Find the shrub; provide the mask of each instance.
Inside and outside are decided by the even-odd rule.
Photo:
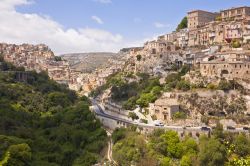
[[[137,59],[137,61],[141,61],[142,57],[139,53],[136,57]]]
[[[178,85],[176,86],[178,90],[181,90],[186,91],[190,90],[191,85],[190,84],[188,81],[182,80],[176,84]]]
[[[217,89],[217,86],[211,83],[210,82],[207,86],[207,89],[213,90]]]
[[[174,119],[186,119],[187,115],[183,112],[176,112],[173,116]]]
[[[141,122],[147,124],[148,122],[149,121],[145,119],[141,119]]]
[[[235,48],[240,48],[241,47],[241,43],[238,41],[232,41],[232,47]]]
[[[233,85],[229,82],[228,81],[223,79],[223,80],[220,81],[218,87],[219,90],[223,90],[226,91],[232,89],[233,89]]]
[[[135,102],[142,107],[147,107],[149,103],[150,103],[154,102],[157,98],[154,94],[150,93],[146,93],[142,94],[138,100]]]
[[[155,95],[160,95],[161,93],[162,88],[159,86],[155,86],[154,88],[153,86],[152,93]]]
[[[139,119],[139,117],[135,114],[137,113],[131,112],[130,111],[128,117],[132,119],[132,120]]]

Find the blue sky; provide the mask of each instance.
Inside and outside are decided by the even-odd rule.
[[[14,10],[20,16],[22,15],[27,23],[25,25],[31,22],[35,22],[36,16],[44,21],[47,20],[51,21],[57,24],[65,34],[60,34],[60,36],[64,36],[63,40],[67,40],[66,36],[72,34],[85,35],[77,41],[84,39],[90,39],[93,46],[94,40],[98,46],[99,42],[103,42],[103,38],[95,37],[92,41],[91,37],[91,33],[104,35],[104,43],[96,48],[87,46],[83,42],[80,48],[87,47],[83,49],[79,49],[77,44],[73,46],[68,50],[65,48],[60,49],[58,45],[50,42],[52,41],[34,39],[34,42],[30,37],[27,41],[24,35],[24,42],[31,42],[35,44],[39,42],[43,42],[46,43],[58,52],[73,52],[75,47],[75,52],[84,51],[103,51],[98,49],[99,48],[105,51],[117,51],[119,47],[131,46],[133,44],[141,44],[147,39],[149,39],[157,35],[173,31],[179,22],[186,14],[189,10],[199,9],[211,11],[218,11],[227,8],[241,6],[250,6],[250,0],[34,0],[31,4],[29,0],[0,0],[0,6],[13,1],[13,3],[9,4],[16,8],[7,10]],[[5,33],[4,39],[7,38],[7,42],[15,42],[14,37],[8,39]],[[69,42],[76,42],[76,37],[70,37]],[[116,45],[109,44],[106,49],[105,43],[109,42],[114,42]],[[17,36],[22,37],[16,25]],[[16,43],[21,43],[23,39],[19,38]],[[109,37],[113,39],[111,41],[107,41]],[[32,16],[32,21],[30,17],[25,17],[28,15]],[[45,24],[40,25],[46,27]],[[18,19],[17,17],[13,19]],[[73,30],[69,32],[68,30]]]
[[[160,33],[165,33],[175,29],[176,26],[179,22],[186,14],[186,12],[195,9],[201,9],[211,11],[217,11],[235,6],[244,6],[250,5],[250,0],[112,0],[111,3],[98,3],[98,1],[92,0],[35,0],[34,4],[29,6],[19,7],[18,11],[25,13],[37,13],[49,16],[63,25],[67,28],[74,27],[74,28],[87,27],[101,28],[112,32],[122,34],[128,38],[132,38],[137,39]],[[104,23],[102,24],[98,24],[91,19],[91,16],[96,16],[102,19]],[[161,28],[154,27],[156,22],[166,25]]]

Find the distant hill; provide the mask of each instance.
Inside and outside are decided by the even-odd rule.
[[[105,52],[95,52],[93,53],[77,53],[67,54],[61,55],[62,58],[68,61],[69,61],[71,68],[72,68],[78,71],[87,72],[91,72],[97,68],[102,66],[106,65],[109,59],[117,59],[121,58],[121,54],[117,53]]]

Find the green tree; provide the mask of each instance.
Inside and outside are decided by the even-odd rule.
[[[188,22],[187,17],[184,17],[178,25],[176,29],[176,31],[178,31],[182,29],[187,28],[187,24]]]
[[[154,102],[157,98],[154,94],[150,93],[146,93],[142,94],[138,100],[135,102],[142,107],[147,107],[149,103],[150,103]]]
[[[171,166],[172,165],[171,162],[171,158],[167,157],[164,157],[161,161],[160,166]]]
[[[233,143],[235,146],[235,153],[242,157],[244,157],[250,154],[250,141],[245,135],[241,134],[240,134],[236,136],[233,142]]]
[[[49,107],[53,107],[60,106],[65,107],[71,105],[71,103],[68,97],[65,93],[59,92],[53,92],[49,94],[48,95],[47,99],[48,105]]]
[[[224,145],[220,143],[220,141],[216,139],[212,138],[213,139],[206,139],[200,140],[200,150],[198,155],[200,164],[202,166],[219,166],[224,165],[224,164],[226,160],[226,149]]]
[[[161,136],[161,137],[166,145],[167,148],[166,149],[167,154],[171,157],[178,158],[180,158],[182,155],[183,151],[183,147],[179,139],[179,137],[177,133],[178,132],[172,131],[168,131],[166,132],[162,135]]]
[[[28,144],[22,143],[24,144],[11,145],[8,149],[8,151],[10,155],[8,160],[6,164],[6,166],[25,166],[30,164],[31,158],[31,149]]]

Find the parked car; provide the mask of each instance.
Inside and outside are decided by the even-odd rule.
[[[155,126],[160,126],[161,127],[165,125],[159,120],[155,120],[154,123]]]
[[[244,128],[243,126],[243,130],[250,131],[250,127],[245,126]]]
[[[236,128],[232,126],[227,126],[227,130],[235,130]]]
[[[204,126],[200,128],[202,129],[200,130],[205,131],[210,131],[212,129],[210,127]]]

